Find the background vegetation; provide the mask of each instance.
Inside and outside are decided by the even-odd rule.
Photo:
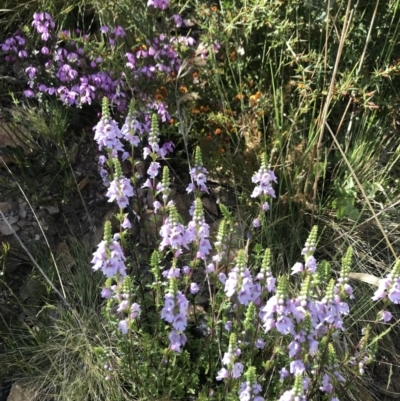
[[[399,218],[397,206],[400,200],[398,185],[400,148],[398,127],[400,123],[400,0],[272,1],[268,0],[174,1],[164,13],[157,12],[142,1],[75,0],[71,1],[7,0],[0,10],[0,43],[18,29],[28,35],[33,12],[45,10],[53,16],[60,29],[83,29],[99,47],[104,39],[98,32],[100,26],[123,26],[127,35],[108,63],[117,71],[123,69],[119,56],[145,43],[168,27],[166,20],[177,12],[189,20],[189,25],[168,33],[195,37],[197,52],[183,51],[183,66],[178,77],[161,78],[150,85],[140,83],[148,93],[163,95],[173,120],[162,128],[164,136],[177,144],[177,154],[168,161],[179,177],[186,166],[186,149],[191,155],[196,145],[202,147],[204,164],[210,172],[210,181],[233,188],[237,196],[236,210],[245,231],[258,211],[250,195],[252,188],[251,176],[258,169],[261,153],[267,152],[269,163],[279,180],[277,195],[266,221],[255,240],[258,247],[272,249],[275,274],[288,272],[296,261],[312,226],[317,224],[320,232],[317,257],[331,262],[334,271],[340,271],[340,261],[350,244],[356,256],[351,271],[364,274],[353,275],[356,297],[349,338],[377,314],[370,298],[371,276],[381,277],[388,272],[399,254]],[[91,254],[74,239],[69,245],[76,263],[75,274],[61,278],[66,284],[64,295],[73,309],[62,306],[54,290],[63,286],[56,274],[50,248],[29,249],[33,256],[53,280],[54,288],[48,285],[34,312],[28,311],[34,322],[29,325],[3,318],[0,364],[5,381],[26,378],[37,391],[64,400],[129,399],[124,375],[114,377],[111,387],[104,380],[103,362],[112,355],[116,332],[110,332],[100,312],[99,290],[102,281],[88,270]],[[24,83],[16,82],[18,70],[0,69],[0,113],[6,119],[30,125],[32,135],[24,139],[32,150],[33,159],[16,154],[19,182],[30,198],[40,202],[38,183],[44,167],[60,178],[54,181],[60,202],[67,202],[76,185],[70,166],[70,154],[74,143],[79,143],[83,130],[100,110],[99,102],[79,109],[66,109],[52,99],[40,103],[23,98]],[[382,381],[397,373],[396,331],[386,337],[378,361],[386,361]],[[163,399],[187,397],[188,387],[178,385],[182,379],[177,377],[174,383],[167,383]],[[383,397],[366,379],[359,377],[357,391],[365,391],[367,399]],[[199,49],[215,45],[221,46],[205,63],[199,56]],[[200,375],[190,359],[183,368],[190,370],[194,394]],[[28,306],[15,294],[15,301],[23,311]],[[184,122],[191,127],[189,137],[182,135]],[[344,396],[354,400],[356,391],[349,388]],[[15,293],[4,278],[2,288]],[[137,345],[138,353],[152,342]],[[39,272],[33,269],[39,280],[45,282]],[[201,399],[209,394],[195,394]],[[373,366],[368,374],[375,375]]]

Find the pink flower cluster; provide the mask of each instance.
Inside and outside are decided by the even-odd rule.
[[[181,352],[181,347],[184,346],[187,340],[186,336],[183,333],[186,328],[187,324],[187,314],[189,303],[184,294],[177,290],[176,294],[169,292],[165,295],[164,301],[164,306],[161,313],[161,318],[167,322],[171,324],[174,329],[170,334],[169,338],[171,343],[170,347],[173,351],[177,352]]]
[[[97,251],[93,253],[93,258],[91,261],[93,270],[97,270],[101,269],[103,271],[104,275],[110,278],[118,276],[126,277],[126,270],[125,261],[126,259],[121,248],[120,244],[115,240],[109,242],[104,240],[99,243]]]
[[[240,304],[247,306],[251,302],[260,305],[261,285],[258,283],[254,283],[250,272],[247,267],[241,268],[237,266],[228,274],[228,277],[225,282],[225,286],[224,290],[227,297],[230,298],[235,294],[237,295],[237,299]]]

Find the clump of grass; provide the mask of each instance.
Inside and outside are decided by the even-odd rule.
[[[6,345],[1,357],[1,365],[7,368],[9,377],[15,380],[20,380],[37,395],[37,399],[43,400],[56,398],[60,400],[101,400],[108,399],[123,400],[125,392],[123,384],[114,379],[112,387],[107,384],[103,358],[104,351],[112,359],[114,339],[107,330],[100,306],[99,291],[102,280],[100,276],[93,273],[88,265],[88,256],[80,244],[75,240],[69,244],[74,263],[68,268],[60,262],[65,297],[69,304],[69,308],[60,301],[56,302],[50,290],[47,296],[32,309],[32,305],[25,305],[16,293],[15,301],[26,316],[25,320],[14,325],[9,323],[2,330],[1,335]],[[42,250],[34,253],[37,260],[59,288],[53,266],[47,251]]]

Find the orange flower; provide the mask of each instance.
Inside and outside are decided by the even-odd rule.
[[[259,92],[257,92],[253,95],[251,95],[249,99],[250,99],[250,103],[253,108],[256,104],[257,104],[260,97],[261,97],[262,93],[258,91]]]
[[[186,86],[180,86],[179,90],[180,90],[181,93],[185,94],[189,91],[188,90]]]
[[[198,76],[198,72],[193,72],[192,76],[194,77],[192,78],[197,78]]]
[[[218,128],[215,130],[215,134],[218,135],[220,135],[222,131],[220,130],[222,129]]]
[[[239,101],[243,99],[244,97],[244,95],[242,94],[238,94],[234,97],[236,98],[234,99]]]
[[[168,92],[165,86],[163,86],[159,88],[158,91],[161,94],[165,97],[168,95]]]
[[[221,154],[225,153],[225,149],[221,148],[219,150],[220,155]]]
[[[169,121],[169,125],[170,123],[171,125],[174,123],[174,119],[171,118]]]
[[[218,7],[216,5],[212,5],[211,7],[211,11],[213,12],[217,12],[218,11]]]
[[[237,60],[236,59],[236,52],[234,51],[232,52],[231,52],[230,56],[230,60],[233,61]]]
[[[212,140],[212,136],[210,134],[208,135],[207,135],[206,139],[207,141],[211,141]]]
[[[162,101],[164,97],[159,93],[158,92],[155,96],[156,100],[158,101]]]

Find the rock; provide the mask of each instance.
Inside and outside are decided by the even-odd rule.
[[[0,230],[1,234],[6,235],[4,236],[12,235],[14,231],[13,232],[13,228],[17,227],[19,229],[18,225],[11,228],[8,226],[11,225],[12,227],[12,225],[18,222],[18,217],[13,217],[15,216],[7,218],[7,222],[10,224],[8,225],[6,222],[2,220],[0,222]]]
[[[17,222],[17,224],[13,224],[12,227],[12,228],[14,232],[18,232],[20,229],[21,228],[18,224]]]
[[[201,200],[204,207],[206,211],[215,217],[218,216],[218,209],[216,203],[215,203],[207,197],[203,197]]]
[[[5,164],[9,164],[15,161],[16,158],[20,158],[29,155],[29,150],[24,142],[19,138],[23,135],[27,135],[24,130],[20,127],[14,128],[11,123],[4,122],[0,122],[0,160],[3,160]],[[22,130],[22,134],[17,134],[17,132]],[[0,167],[3,167],[2,163],[0,161]]]
[[[19,382],[16,382],[12,385],[10,393],[7,399],[7,401],[33,401],[37,399],[36,394],[30,390],[26,388],[23,384]]]
[[[58,260],[56,261],[60,262],[62,268],[67,270],[68,272],[75,264],[75,260],[73,256],[71,254],[68,246],[66,242],[60,242],[57,248],[58,254]]]
[[[0,202],[0,210],[5,214],[6,214],[10,212],[12,208],[10,203],[8,202]]]
[[[19,292],[20,296],[22,300],[26,300],[29,299],[37,301],[38,299],[46,294],[46,286],[41,282],[33,277],[32,276],[25,284],[20,287]]]
[[[20,220],[19,222],[18,220],[17,226],[21,228],[29,224],[31,224],[25,220]]]
[[[237,206],[237,196],[233,188],[221,186],[217,185],[217,186],[212,187],[212,191],[213,195],[217,198],[217,203],[221,203],[226,206],[229,207],[233,207]]]
[[[57,205],[52,205],[54,206],[43,206],[42,208],[48,211],[50,215],[54,215],[59,213],[59,209]]]

